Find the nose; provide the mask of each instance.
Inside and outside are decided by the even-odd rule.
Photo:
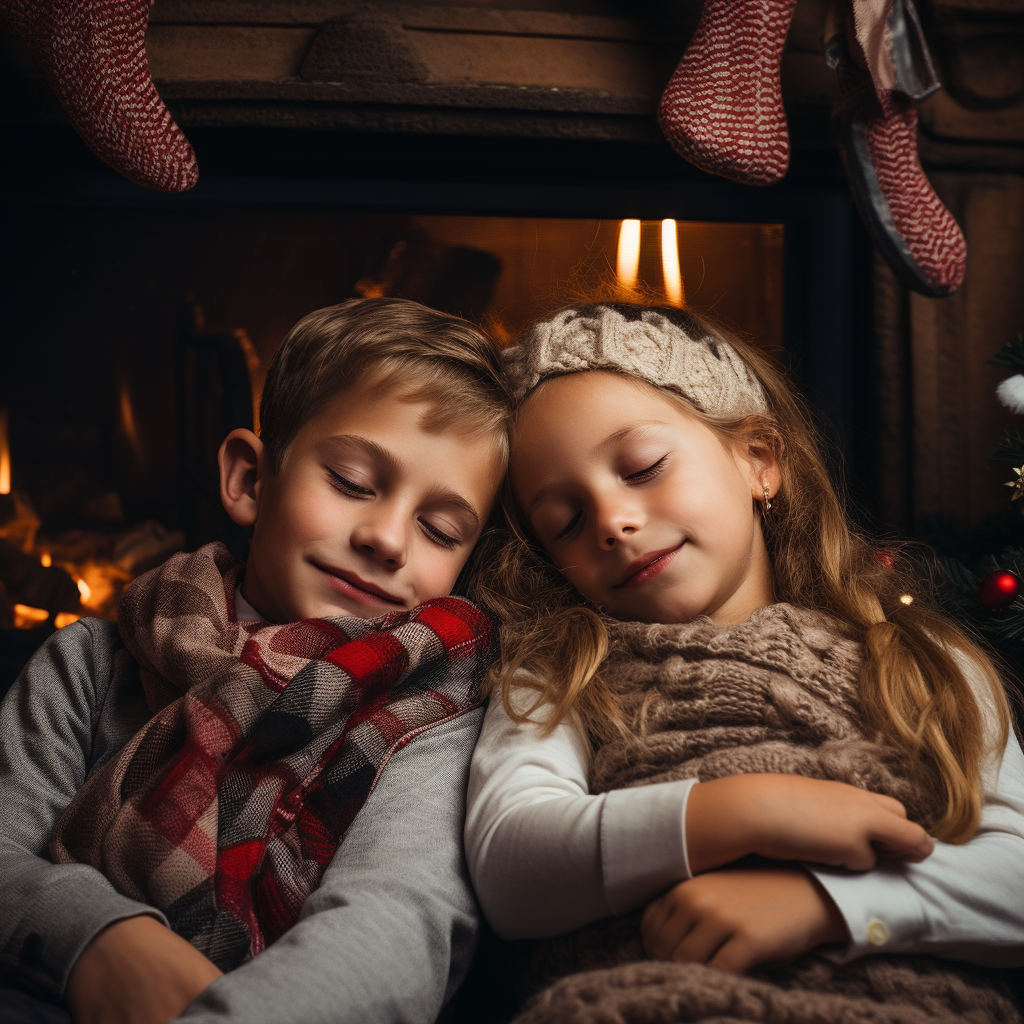
[[[351,544],[356,550],[391,569],[401,568],[406,562],[408,551],[408,541],[406,529],[406,516],[397,503],[374,502],[372,509],[367,508],[367,514],[351,531]]]
[[[643,516],[640,510],[621,500],[605,499],[595,506],[594,517],[598,543],[603,550],[613,550],[625,539],[638,531],[643,525]]]

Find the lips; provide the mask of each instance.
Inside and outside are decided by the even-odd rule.
[[[613,589],[640,586],[650,581],[662,572],[669,566],[683,546],[685,541],[675,546],[658,551],[648,553],[635,560],[627,566],[626,575],[621,581],[613,586]]]
[[[313,562],[314,566],[323,573],[332,587],[339,593],[365,604],[385,604],[403,606],[405,602],[399,597],[368,580],[351,571],[330,567]]]

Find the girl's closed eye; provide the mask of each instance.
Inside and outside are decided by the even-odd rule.
[[[582,520],[583,512],[580,510],[573,515],[569,521],[554,537],[556,541],[565,539],[569,537]]]
[[[642,483],[647,481],[653,479],[661,473],[665,467],[668,459],[668,453],[652,464],[638,471],[631,473],[625,477],[626,480],[635,483]]]

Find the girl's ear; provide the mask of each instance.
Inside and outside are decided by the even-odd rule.
[[[753,498],[759,502],[764,502],[766,487],[769,499],[775,496],[781,486],[782,476],[777,453],[781,450],[781,439],[771,430],[766,437],[763,426],[755,433],[747,433],[736,447],[740,459],[745,464]]]
[[[256,522],[263,465],[264,446],[261,440],[250,430],[239,428],[229,434],[218,450],[218,461],[220,472],[220,493],[222,504],[232,520],[243,526],[251,526]]]

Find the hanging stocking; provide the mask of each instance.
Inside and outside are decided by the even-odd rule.
[[[839,94],[833,109],[833,126],[858,208],[872,240],[899,278],[912,289],[934,298],[948,295],[962,283],[966,264],[966,243],[957,222],[934,191],[921,166],[917,150],[917,114],[915,102],[939,88],[911,0],[854,0],[854,19],[830,15],[825,54],[838,75]]]
[[[198,173],[194,152],[161,100],[152,81],[145,49],[145,36],[151,0],[0,0],[0,18],[28,45],[78,133],[100,158],[130,179],[142,185],[165,191],[183,191],[195,185]]]
[[[704,170],[745,184],[770,185],[785,176],[789,160],[789,140],[780,87],[779,62],[796,0],[705,0],[695,34],[661,97],[658,114],[660,126],[670,144],[687,160]]]

